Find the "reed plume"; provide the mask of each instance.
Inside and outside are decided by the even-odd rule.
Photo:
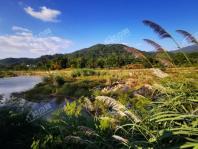
[[[155,33],[156,32],[159,36],[159,37],[163,39],[164,38],[172,38],[172,36],[164,29],[159,25],[149,20],[144,20],[143,23],[153,29]]]
[[[162,46],[155,42],[149,39],[143,39],[145,42],[152,46],[159,52],[164,52],[164,48],[163,50]]]
[[[178,49],[181,49],[181,47],[178,43],[171,35],[172,34],[170,34],[163,28],[158,24],[149,20],[143,20],[143,23],[147,26],[148,26],[154,30],[154,32],[158,34],[161,39],[168,38],[170,38],[176,45]],[[181,51],[181,52],[189,63],[190,65],[191,63],[189,59],[185,53]]]
[[[158,34],[161,39],[168,38],[169,38],[176,44],[178,48],[181,48],[179,44],[177,42],[166,30],[156,23],[149,20],[144,20],[143,23],[147,26],[148,26],[154,30],[154,32]]]
[[[182,35],[189,43],[193,43],[198,44],[198,40],[191,34],[188,32],[184,30],[176,30],[176,32]]]
[[[159,54],[160,56],[160,53],[165,53],[169,60],[169,63],[168,60],[163,59],[158,60],[164,65],[165,65],[166,67],[168,63],[171,64],[167,66],[172,66],[174,65],[175,67],[175,64],[174,64],[172,59],[164,48],[162,48],[162,46],[154,41],[149,39],[143,39],[144,41],[155,48]],[[157,58],[159,59],[159,57]]]
[[[107,96],[97,96],[95,99],[100,102],[104,104],[107,107],[111,109],[116,112],[116,113],[122,117],[126,117],[124,116],[130,117],[133,121],[137,123],[141,122],[141,120],[139,116],[140,115],[138,115],[134,112],[133,111],[129,111],[124,105],[112,98]]]

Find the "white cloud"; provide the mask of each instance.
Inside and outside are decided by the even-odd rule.
[[[25,32],[31,32],[29,29],[17,26],[13,26],[12,29],[14,31],[19,32],[17,31],[22,32],[20,31]]]
[[[57,16],[61,14],[61,11],[53,9],[48,8],[44,6],[42,8],[41,6],[39,11],[35,11],[33,8],[29,7],[24,8],[25,12],[32,16],[33,17],[41,20],[47,22],[58,22],[57,17]]]
[[[13,57],[38,57],[42,55],[59,53],[63,53],[65,49],[71,46],[72,44],[73,43],[69,40],[56,36],[47,36],[43,37],[34,35],[30,30],[25,30],[21,28],[15,28],[16,33],[9,35],[1,35],[0,38],[0,58]],[[20,32],[18,31],[21,30]]]

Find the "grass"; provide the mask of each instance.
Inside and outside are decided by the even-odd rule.
[[[0,71],[0,78],[9,77],[14,77],[18,75],[13,72],[9,71]]]
[[[158,78],[150,69],[129,70],[125,69],[99,70],[64,70],[51,72],[49,76],[44,78],[44,81],[31,90],[23,93],[25,98],[37,101],[49,98],[49,95],[66,97],[68,96],[76,100],[71,103],[67,103],[65,107],[53,113],[52,118],[47,121],[36,123],[42,131],[36,131],[31,137],[31,148],[35,149],[46,148],[105,148],[103,149],[123,148],[197,148],[198,132],[198,83],[197,68],[192,67],[190,68],[168,68],[164,70],[169,76],[165,78]],[[152,87],[152,93],[147,95],[143,94],[135,95],[134,92],[143,87],[146,83]],[[125,87],[128,84],[129,88],[124,90],[117,86]],[[108,89],[108,93],[103,91],[104,87]]]

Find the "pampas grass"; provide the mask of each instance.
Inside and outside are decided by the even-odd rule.
[[[163,39],[164,38],[172,38],[172,37],[166,30],[156,23],[153,22],[149,20],[144,20],[143,23],[153,29],[155,33],[156,32],[159,36],[159,37]]]
[[[174,36],[170,36],[172,35],[170,34],[163,28],[158,24],[149,20],[144,20],[143,23],[147,26],[149,26],[152,30],[153,28],[154,32],[158,34],[161,39],[168,38],[172,40],[176,45],[178,49],[181,49],[181,47],[178,43],[173,37]],[[185,56],[186,60],[190,63],[188,64],[192,64],[189,59],[184,52],[181,51],[181,53]]]
[[[164,52],[165,51],[162,47],[162,46],[152,40],[148,39],[143,39],[145,42],[152,46],[159,52]]]
[[[143,39],[144,41],[155,48],[159,54],[155,56],[159,56],[157,58],[161,64],[162,63],[164,66],[168,66],[171,67],[176,65],[174,64],[172,59],[164,48],[162,48],[162,46],[154,41],[149,39]],[[163,59],[159,57],[160,53],[165,53],[167,57],[169,60],[165,59]]]
[[[94,143],[88,140],[85,140],[78,136],[74,136],[70,135],[71,136],[66,136],[65,138],[65,142],[73,144],[91,144]]]
[[[155,30],[153,31],[158,34],[161,39],[168,38],[169,38],[176,44],[178,48],[181,48],[179,44],[177,42],[171,35],[170,33],[169,33],[163,28],[158,24],[152,21],[148,20],[144,20],[143,22],[147,27],[148,25],[151,29]]]
[[[112,109],[118,113],[116,114],[118,114],[122,117],[127,116],[127,117],[132,119],[135,123],[137,123],[141,122],[141,121],[140,117],[133,112],[130,111],[126,109],[126,107],[119,102],[112,98],[105,96],[97,96],[96,99],[97,100],[103,103],[104,103],[104,105]]]
[[[182,35],[189,43],[193,43],[198,44],[198,42],[196,38],[191,34],[188,32],[184,30],[176,30],[176,32]]]
[[[99,136],[95,131],[90,128],[89,128],[85,126],[79,126],[77,127],[78,129],[79,130],[84,134],[89,137],[94,136]]]

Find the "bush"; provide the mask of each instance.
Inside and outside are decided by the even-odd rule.
[[[64,85],[65,81],[65,79],[61,76],[56,76],[54,80],[54,85],[60,87],[60,86]]]
[[[92,69],[76,69],[78,70],[74,70],[71,74],[72,77],[88,76],[100,75],[100,73]]]

